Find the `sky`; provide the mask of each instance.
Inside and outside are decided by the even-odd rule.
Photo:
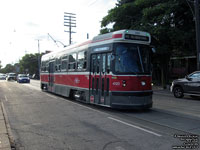
[[[82,41],[87,40],[87,32],[91,38],[98,35],[101,28],[100,26],[100,22],[104,16],[106,16],[109,10],[115,7],[117,0],[5,0],[0,2],[0,60],[3,67],[7,64],[12,64],[16,63],[26,54],[42,52],[49,50],[54,51],[62,48],[62,45],[58,43],[58,47],[48,35],[48,32],[55,40],[60,41],[66,45],[70,44],[69,43],[69,34],[63,30],[69,30],[69,28],[64,26],[64,12],[76,14],[76,28],[71,29],[77,33],[72,33],[72,42],[74,43]],[[38,39],[39,41],[39,49],[38,46]]]

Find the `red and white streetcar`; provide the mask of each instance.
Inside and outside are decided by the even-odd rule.
[[[79,44],[72,45],[60,51],[50,53],[42,56],[41,63],[41,89],[67,97],[72,97],[76,100],[88,103],[115,108],[126,108],[130,109],[135,108],[152,108],[152,102],[151,71],[150,55],[151,51],[150,47],[151,37],[149,33],[135,30],[121,30],[114,32],[96,36],[92,40]]]

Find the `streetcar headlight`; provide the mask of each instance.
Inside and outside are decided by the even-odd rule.
[[[144,82],[143,80],[141,83],[142,86],[145,86],[146,84],[145,80]]]
[[[126,85],[126,81],[124,79],[122,82],[122,86],[125,87]]]

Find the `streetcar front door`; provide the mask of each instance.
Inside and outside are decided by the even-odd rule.
[[[101,54],[95,54],[91,55],[90,74],[90,95],[90,103],[92,103],[104,105],[110,105],[109,92],[109,84],[110,78],[109,80],[110,66],[110,62],[111,54],[109,53],[103,53]]]
[[[49,65],[49,79],[48,88],[49,86],[48,90],[52,92],[53,91],[54,79],[54,73],[53,75],[54,71],[54,62],[50,62]]]

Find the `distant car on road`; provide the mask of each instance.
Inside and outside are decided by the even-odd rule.
[[[4,74],[0,74],[0,80],[6,80],[6,75]]]
[[[16,74],[14,73],[8,73],[6,80],[8,81],[15,80],[16,82]]]
[[[191,97],[195,97],[200,96],[200,71],[195,71],[197,72],[194,72],[188,75],[184,78],[175,80],[173,81],[171,87],[170,86],[170,91],[173,92],[174,96],[177,98],[181,98],[185,95],[190,95]]]
[[[20,83],[30,83],[30,79],[28,75],[24,74],[19,74],[17,77],[17,82]]]

